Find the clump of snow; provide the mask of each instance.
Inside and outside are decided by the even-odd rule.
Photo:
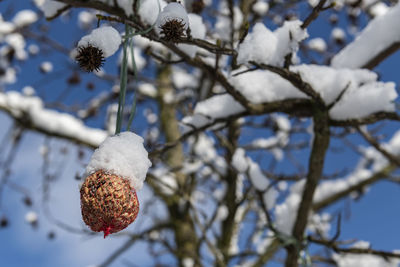
[[[360,68],[367,64],[370,60],[389,47],[393,44],[400,41],[400,4],[398,4],[392,8],[383,16],[379,16],[373,19],[357,37],[353,42],[348,45],[333,57],[331,65],[334,67]]]
[[[141,0],[139,10],[138,12],[142,20],[148,24],[151,25],[155,23],[160,12],[162,8],[163,8],[168,4],[163,0]]]
[[[0,74],[0,85],[5,84],[11,84],[16,82],[16,72],[14,68],[9,67],[5,60],[0,60],[0,68],[1,68],[6,71],[4,72],[6,73]]]
[[[183,130],[188,130],[192,129],[192,127],[196,128],[201,127],[211,122],[215,119],[224,118],[228,116],[237,114],[244,111],[244,107],[234,100],[233,97],[227,94],[217,95],[213,97],[198,103],[195,108],[193,116],[188,116],[182,119],[182,123],[189,126]]]
[[[386,14],[390,9],[386,4],[382,2],[379,2],[373,5],[369,8],[369,13],[374,17],[382,16]]]
[[[60,10],[66,7],[66,4],[57,1],[49,0],[34,0],[34,1],[36,5],[44,14],[46,18],[49,18],[54,16]]]
[[[335,40],[336,41],[344,41],[346,37],[346,35],[343,29],[336,27],[332,30],[331,34],[331,38]]]
[[[308,0],[308,4],[312,7],[314,7],[312,8],[316,7],[319,2],[319,0]]]
[[[53,69],[53,64],[50,62],[48,61],[44,61],[46,62],[42,62],[40,66],[40,70],[44,73],[48,73],[52,71]]]
[[[230,83],[250,101],[254,103],[259,103],[277,101],[286,99],[291,98],[305,98],[306,96],[292,85],[292,84],[278,75],[269,71],[259,70],[249,72],[236,76],[232,76],[229,80]]]
[[[264,24],[260,23],[256,23],[251,33],[248,34],[243,42],[239,47],[237,60],[239,64],[245,64],[250,61],[254,61],[258,63],[268,64],[276,66],[283,66],[285,56],[292,53],[294,57],[299,47],[299,42],[308,37],[307,31],[301,28],[302,22],[298,20],[293,21],[285,21],[282,27],[278,28],[273,32],[266,28]]]
[[[278,197],[278,192],[273,188],[267,188],[270,184],[269,180],[262,172],[258,164],[249,157],[245,155],[245,150],[239,147],[235,152],[232,159],[232,166],[240,173],[247,173],[250,180],[255,188],[260,191],[264,192],[263,196],[265,204],[268,208],[268,209],[272,209],[275,205],[276,198]]]
[[[133,188],[140,190],[146,177],[147,171],[151,164],[150,160],[148,158],[148,154],[143,145],[143,138],[131,132],[122,132],[122,133],[109,137],[96,149],[91,158],[89,163],[86,168],[86,175],[89,175],[99,170],[102,170],[122,177],[129,180]]]
[[[206,27],[204,24],[202,17],[196,14],[188,14],[188,18],[191,32],[191,36],[194,38],[200,39],[204,39],[206,35]],[[198,47],[193,45],[187,44],[179,44],[179,46],[178,47],[191,57],[195,57],[197,50],[198,52]]]
[[[108,105],[107,110],[105,126],[105,128],[110,135],[115,133],[116,127],[117,118],[118,110],[118,105],[117,103],[113,103],[113,104]]]
[[[187,258],[184,258],[182,262],[183,266],[184,267],[193,267],[194,265],[194,260],[191,258],[185,257]]]
[[[181,68],[175,67],[173,72],[172,75],[172,81],[175,87],[180,89],[184,89],[188,87],[195,88],[198,84],[197,78],[198,76],[196,72],[192,73],[188,73],[187,70],[185,70]]]
[[[25,39],[22,34],[18,33],[11,33],[13,34],[8,34],[5,39],[5,42],[9,44],[15,51],[15,57],[19,60],[24,60],[27,58],[27,54],[25,50],[25,46],[26,44]]]
[[[96,20],[96,15],[88,11],[84,10],[82,11],[80,11],[78,15],[78,23],[79,27],[83,29],[87,29],[91,27],[91,26]]]
[[[23,27],[31,24],[37,21],[38,18],[36,13],[34,11],[25,9],[27,10],[21,10],[18,12],[16,14],[13,18],[12,20],[16,27]]]
[[[15,31],[15,27],[14,23],[8,21],[4,21],[4,20],[1,14],[0,15],[0,40],[2,40],[4,36],[3,35],[9,34]]]
[[[308,46],[310,49],[321,53],[326,51],[327,47],[327,45],[323,38],[314,38],[308,41]]]
[[[216,21],[215,26],[215,31],[217,34],[219,39],[221,39],[225,41],[229,41],[231,39],[232,29],[232,22],[230,16],[230,12],[226,1],[220,1],[219,10],[219,14]],[[235,31],[240,28],[241,25],[243,20],[243,15],[240,9],[236,6],[234,6],[233,13],[233,28]],[[234,36],[235,39],[238,36]]]
[[[204,134],[200,134],[197,139],[195,143],[193,145],[195,154],[204,162],[209,163],[214,166],[212,167],[217,170],[217,172],[222,174],[226,172],[226,168],[227,168],[225,159],[217,154],[217,151],[215,150],[214,143],[213,139],[208,136]],[[193,142],[193,139],[189,141]]]
[[[159,35],[161,35],[161,26],[162,26],[167,22],[173,20],[177,20],[183,23],[184,25],[184,30],[187,30],[189,26],[189,18],[184,6],[176,2],[172,2],[167,5],[163,8],[162,12],[160,12],[157,18],[156,25],[156,30]]]
[[[305,181],[306,180],[301,180],[293,185],[290,190],[290,193],[283,203],[278,204],[275,208],[275,224],[277,229],[281,232],[285,234],[290,235],[296,218],[299,205],[301,201],[302,193]]]
[[[175,175],[171,172],[168,171],[168,169],[162,166],[158,166],[150,173],[158,180],[157,184],[162,193],[166,195],[170,196],[174,195],[178,187],[177,181]]]
[[[40,50],[38,45],[34,44],[30,44],[28,47],[28,51],[31,55],[35,55],[39,53]]]
[[[330,221],[332,220],[331,215],[327,213],[322,213],[324,214],[313,214],[310,219],[308,223],[308,230],[314,233],[322,234],[324,236],[328,236],[331,226]]]
[[[35,95],[35,89],[31,86],[26,86],[22,88],[22,91],[25,96],[31,96]]]
[[[391,112],[395,110],[395,105],[394,101],[397,97],[394,83],[390,82],[378,82],[376,73],[366,70],[337,69],[325,66],[311,65],[301,65],[297,66],[292,66],[290,70],[299,74],[305,82],[309,83],[314,90],[320,94],[326,104],[336,103],[330,110],[330,115],[332,119],[340,120],[364,117],[376,112],[382,111]],[[274,73],[263,70],[257,70],[238,75],[228,77],[229,81],[235,88],[239,92],[251,102],[257,104],[283,100],[288,99],[309,98],[285,79]],[[213,122],[214,120],[240,114],[245,110],[243,106],[236,102],[232,96],[228,94],[219,94],[196,104],[193,115],[183,118],[182,123],[188,126],[184,131],[204,126]],[[339,101],[335,103],[339,95],[346,89]]]
[[[46,109],[44,107],[43,101],[37,97],[25,96],[15,91],[10,91],[5,93],[0,93],[0,109],[10,113],[17,118],[29,118],[32,128],[54,134],[56,136],[65,137],[96,147],[105,139],[107,135],[105,131],[98,129],[93,129],[85,126],[82,121],[69,114],[59,112],[54,110]]]
[[[394,101],[397,97],[397,93],[395,88],[395,84],[391,82],[386,83],[380,82],[376,82],[372,83],[366,84],[356,88],[353,87],[344,94],[343,99],[336,104],[330,111],[330,116],[335,119],[361,118],[373,113],[382,111],[391,112],[395,111],[395,105]]]
[[[98,28],[94,30],[88,35],[82,37],[78,43],[78,47],[85,47],[89,45],[89,44],[98,48],[101,49],[105,58],[113,55],[118,49],[121,43],[121,37],[118,31],[113,28],[114,27],[108,26],[103,26],[105,27]]]
[[[299,73],[304,81],[310,84],[322,97],[327,105],[334,102],[342,91],[347,88],[341,99],[330,111],[330,116],[335,119],[361,118],[375,112],[382,111],[386,111],[390,112],[395,110],[395,106],[393,102],[397,97],[394,83],[390,82],[385,83],[381,82],[377,82],[377,77],[376,73],[366,70],[336,69],[324,66],[310,65],[301,65],[290,68],[291,70]]]
[[[144,95],[151,97],[156,97],[157,95],[157,90],[155,86],[153,84],[149,83],[140,83],[137,88],[139,93],[143,94]]]
[[[25,216],[26,223],[27,222],[31,224],[33,224],[37,222],[38,218],[38,216],[36,212],[32,211],[28,212]]]
[[[133,15],[133,7],[134,1],[132,0],[117,0],[117,3],[119,7],[123,9],[128,16]]]
[[[289,132],[291,127],[290,122],[285,116],[280,115],[276,115],[271,118],[276,121],[275,122],[278,129],[276,132],[276,135],[266,138],[257,138],[252,141],[251,144],[252,147],[258,149],[268,149],[275,157],[279,161],[283,159],[283,152],[281,148],[285,147],[289,142]]]
[[[256,2],[252,7],[253,12],[260,16],[264,16],[268,12],[269,8],[269,4],[263,0],[260,0]]]
[[[338,267],[355,267],[353,266],[362,267],[398,267],[400,260],[396,258],[389,258],[368,254],[351,254],[349,253],[337,254],[336,253],[332,256]],[[355,248],[366,249],[370,248],[369,242],[363,241],[358,241],[351,247]]]

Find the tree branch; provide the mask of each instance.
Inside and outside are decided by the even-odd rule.
[[[328,111],[316,109],[314,114],[314,139],[311,153],[309,161],[309,170],[306,183],[304,189],[301,202],[298,209],[295,223],[292,231],[292,235],[301,245],[303,238],[303,236],[308,220],[309,213],[312,208],[312,202],[315,190],[322,175],[325,157],[329,144],[330,136],[328,122]],[[292,244],[287,247],[287,251],[288,253],[285,264],[286,267],[294,267],[298,266],[298,259],[301,247]]]

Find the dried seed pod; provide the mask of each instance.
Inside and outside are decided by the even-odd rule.
[[[80,68],[86,71],[86,72],[99,71],[103,64],[105,60],[104,58],[103,51],[100,49],[90,44],[86,45],[88,46],[81,46],[77,48],[78,53],[75,59],[78,61]]]
[[[161,32],[160,30],[160,34],[162,34],[162,39],[176,43],[177,42],[178,42],[185,37],[186,25],[183,20],[179,19],[170,19],[160,26]]]
[[[85,223],[95,232],[104,232],[104,238],[109,234],[115,233],[124,229],[137,218],[139,210],[139,202],[134,188],[130,185],[129,181],[117,175],[110,174],[102,170],[100,170],[88,176],[80,189],[81,207],[82,216]]]
[[[162,12],[160,12],[157,18],[156,25],[156,31],[162,39],[167,41],[176,43],[182,40],[186,36],[186,32],[189,27],[189,20],[188,15],[184,7],[179,3],[174,2],[170,3],[163,8]]]

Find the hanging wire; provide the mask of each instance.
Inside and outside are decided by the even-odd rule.
[[[131,127],[133,120],[134,117],[136,113],[136,92],[134,92],[133,98],[133,102],[132,104],[130,113],[127,126],[127,130],[130,131],[131,131]],[[137,66],[135,61],[134,48],[133,38],[130,38],[130,51],[132,64],[133,72],[134,77],[137,77],[138,72],[137,70]],[[132,33],[135,34],[135,32]]]
[[[126,93],[127,81],[127,47],[129,39],[125,38],[123,42],[123,57],[121,66],[120,83],[119,102],[118,106],[117,119],[115,135],[121,132],[121,128],[123,119],[123,113],[125,102]],[[126,25],[125,28],[125,33],[129,33],[130,30],[128,25]]]
[[[120,87],[118,109],[117,116],[116,129],[115,134],[119,134],[121,132],[123,119],[124,109],[127,87],[127,77],[128,65],[127,54],[128,44],[130,51],[133,71],[134,73],[134,77],[137,77],[137,66],[135,62],[133,37],[137,35],[145,34],[149,32],[153,29],[156,24],[156,21],[150,27],[144,30],[139,32],[135,32],[129,25],[125,25],[125,34],[123,37],[123,57],[121,65],[120,82]],[[134,91],[133,102],[131,108],[127,126],[127,130],[131,131],[131,126],[136,113],[136,94]],[[161,8],[159,1],[157,1],[158,5],[159,12],[160,14]]]

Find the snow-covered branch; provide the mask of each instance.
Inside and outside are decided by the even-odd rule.
[[[94,148],[98,147],[99,145],[108,135],[106,131],[89,127],[85,125],[83,121],[67,113],[63,113],[58,111],[45,108],[43,102],[39,97],[33,96],[27,96],[15,91],[4,92],[0,92],[0,110],[4,111],[21,124],[22,127],[43,133],[43,134],[62,138],[81,144]]]

